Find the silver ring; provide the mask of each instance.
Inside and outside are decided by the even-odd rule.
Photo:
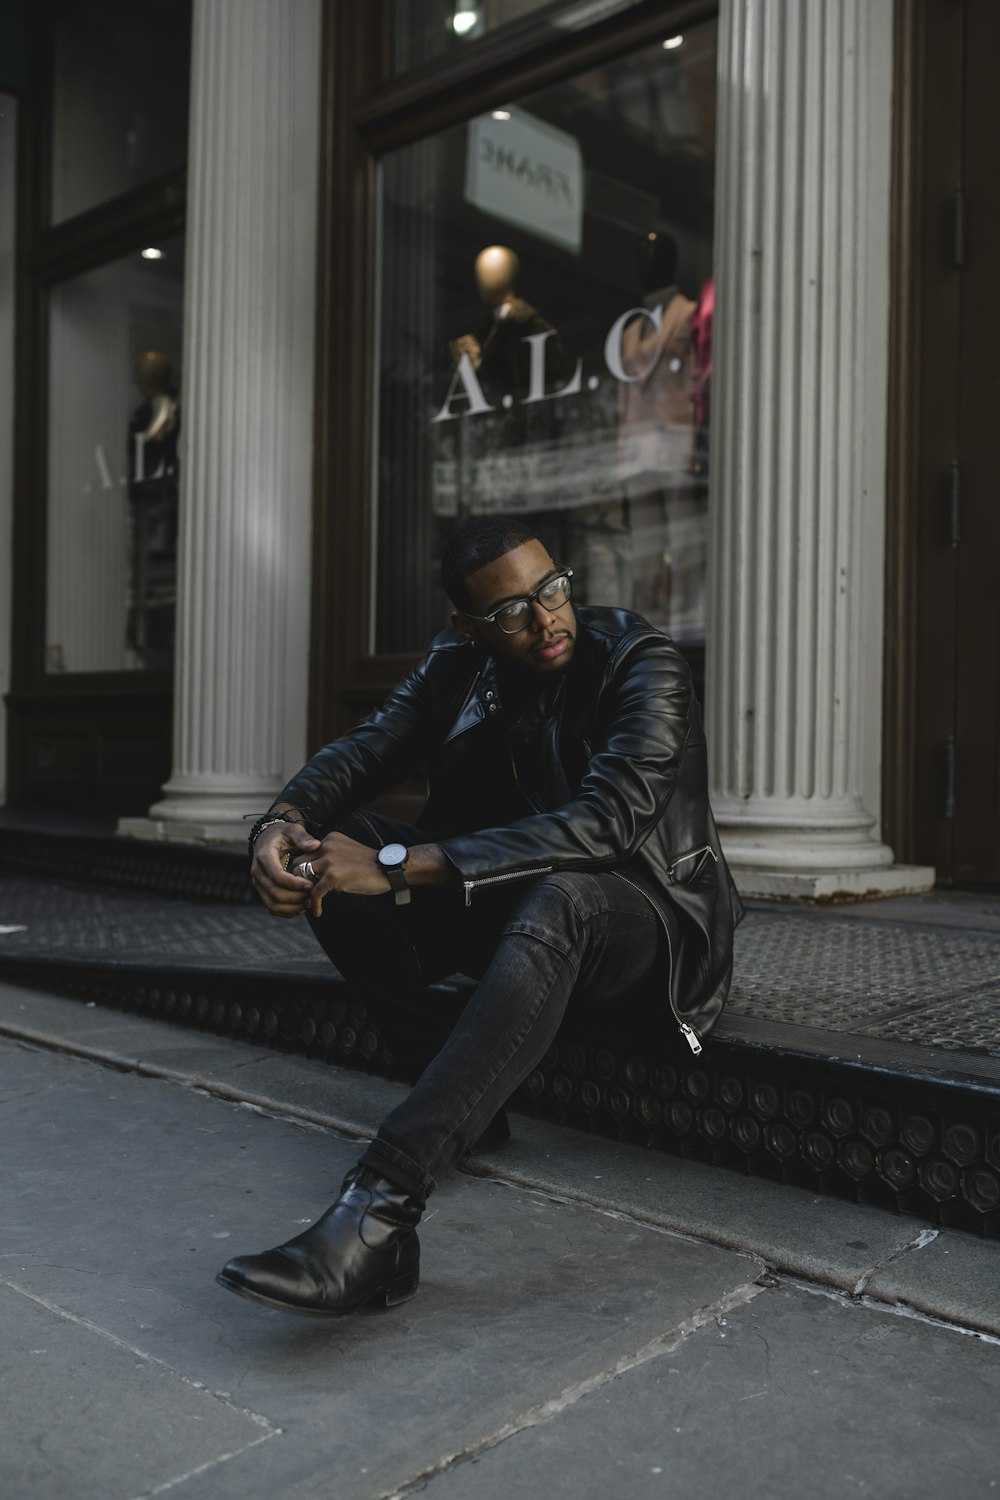
[[[311,861],[305,861],[299,867],[299,873],[315,883],[318,877],[312,865]]]

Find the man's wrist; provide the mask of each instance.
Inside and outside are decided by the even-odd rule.
[[[252,862],[254,856],[256,843],[262,833],[273,826],[285,823],[294,823],[307,827],[307,820],[299,808],[285,803],[278,803],[256,820],[250,831],[248,839],[248,851]]]
[[[407,883],[413,886],[445,885],[455,883],[458,878],[458,873],[437,844],[423,844],[410,847],[406,869]]]

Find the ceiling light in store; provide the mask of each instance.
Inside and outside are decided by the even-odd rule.
[[[160,260],[164,258],[164,253],[161,249],[154,247],[148,247],[141,250],[141,254],[142,258],[152,261]]]
[[[476,10],[469,7],[457,9],[452,19],[453,30],[459,35],[464,35],[475,27],[479,18]]]
[[[683,35],[676,35],[665,40],[662,45],[665,50],[674,50],[683,45],[684,39]]]
[[[509,121],[511,117],[510,111],[506,109],[496,109],[491,112],[491,118],[498,121]]]

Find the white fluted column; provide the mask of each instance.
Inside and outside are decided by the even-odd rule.
[[[304,759],[306,729],[319,108],[320,0],[194,0],[186,269],[180,560],[173,771],[148,820],[127,820],[121,832],[185,839],[241,838],[244,813],[265,808],[286,778]]]
[[[723,842],[740,888],[751,894],[833,895],[925,888],[934,872],[902,870],[878,835],[887,385],[889,205],[893,0],[724,0],[721,8],[712,451],[712,525],[706,707],[710,733],[712,794]]]

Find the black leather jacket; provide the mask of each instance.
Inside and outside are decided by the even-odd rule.
[[[723,855],[708,800],[705,740],[689,668],[671,641],[637,615],[617,609],[579,607],[577,646],[567,670],[546,681],[537,700],[511,724],[503,711],[498,666],[450,629],[436,637],[424,659],[393,690],[382,708],[317,753],[280,794],[322,832],[422,767],[428,772],[429,796],[420,820],[460,874],[467,905],[483,887],[561,870],[610,871],[636,885],[656,907],[668,935],[667,999],[677,1023],[694,1052],[722,1010],[730,986],[734,927],[743,912]],[[511,778],[506,799],[498,794],[504,773]],[[498,802],[514,817],[497,816]]]

